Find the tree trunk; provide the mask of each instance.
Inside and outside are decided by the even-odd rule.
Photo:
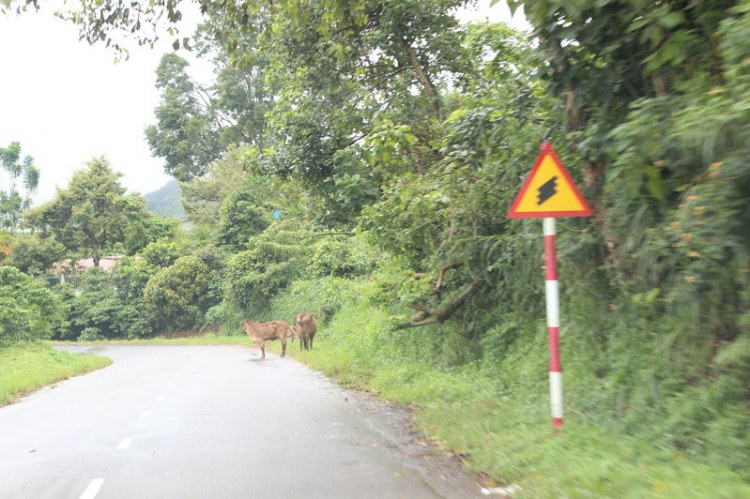
[[[417,55],[414,50],[403,38],[399,37],[399,41],[403,49],[407,54],[420,82],[424,88],[426,93],[430,97],[438,119],[443,122],[443,116],[442,109],[439,97],[427,74],[419,61]]]

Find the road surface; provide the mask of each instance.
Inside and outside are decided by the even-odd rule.
[[[104,369],[42,390],[0,410],[0,499],[97,499],[370,498],[483,498],[476,480],[461,471],[457,461],[424,442],[418,434],[408,429],[404,410],[340,388],[321,375],[290,358],[281,358],[271,353],[261,362],[257,350],[239,346],[74,346],[65,349],[111,357],[115,363]]]

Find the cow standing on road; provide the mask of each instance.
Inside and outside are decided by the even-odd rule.
[[[299,313],[297,316],[295,325],[291,326],[292,335],[300,341],[300,349],[304,348],[307,350],[312,349],[313,343],[313,339],[317,330],[317,325],[311,313]]]
[[[262,354],[261,359],[265,359],[265,341],[270,340],[279,339],[282,344],[282,350],[281,357],[285,357],[286,343],[286,339],[290,334],[290,328],[288,324],[282,321],[273,321],[265,323],[253,322],[249,320],[245,320],[243,324],[243,329],[250,337],[254,339],[261,349]]]

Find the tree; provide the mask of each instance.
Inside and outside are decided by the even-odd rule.
[[[7,148],[0,148],[0,166],[7,172],[9,181],[7,192],[3,189],[2,177],[0,174],[0,220],[5,228],[10,228],[11,234],[15,234],[22,212],[30,206],[31,196],[35,194],[39,184],[40,174],[38,168],[34,166],[32,156],[24,156],[23,162],[20,161],[21,147],[19,142],[12,142]],[[22,177],[25,194],[22,198],[17,190],[16,181]]]
[[[226,272],[227,282],[225,299],[241,314],[258,313],[268,309],[274,297],[289,286],[293,281],[299,277],[306,265],[311,249],[301,240],[305,234],[301,223],[294,221],[288,221],[275,224],[258,236],[251,239],[247,244],[247,250],[235,254],[228,262]]]
[[[207,265],[195,256],[180,257],[172,266],[163,269],[150,278],[144,289],[144,302],[154,314],[159,328],[173,331],[198,325],[210,305],[206,295],[209,288],[210,271]]]
[[[140,257],[156,268],[166,268],[172,265],[179,258],[185,255],[185,247],[175,241],[167,239],[163,239],[149,244],[140,252]]]
[[[66,305],[66,321],[56,332],[55,339],[76,339],[80,341],[91,341],[107,338],[138,338],[152,333],[155,320],[149,308],[144,305],[142,297],[142,289],[149,277],[155,273],[155,269],[142,260],[135,262],[131,259],[125,258],[119,261],[112,274],[96,267],[91,269],[81,275],[74,289],[67,284],[56,287],[57,292],[64,297]]]
[[[181,182],[182,200],[187,217],[193,226],[198,229],[205,230],[212,230],[218,225],[221,207],[225,200],[243,181],[247,174],[244,157],[247,152],[245,148],[231,147],[222,158],[209,166],[207,175],[201,178],[194,178],[188,182]]]
[[[267,207],[262,203],[263,193],[261,187],[247,180],[226,199],[221,209],[217,235],[217,241],[222,245],[226,245],[236,250],[242,250],[251,238],[260,234],[270,225],[271,215],[273,208]]]
[[[10,247],[10,257],[6,263],[7,265],[15,267],[25,273],[36,275],[44,273],[47,270],[56,262],[62,259],[65,254],[65,247],[61,244],[51,237],[41,237],[38,235],[20,236],[15,239]]]
[[[156,87],[162,92],[161,103],[155,110],[157,124],[148,126],[145,130],[147,140],[154,155],[165,159],[164,171],[182,181],[187,181],[194,177],[201,177],[210,163],[219,156],[219,144],[212,118],[206,108],[209,104],[210,97],[187,75],[186,69],[189,64],[186,60],[174,53],[167,53],[162,58],[156,71],[157,77]]]
[[[124,247],[127,254],[132,256],[140,252],[150,244],[165,239],[174,240],[179,239],[182,235],[181,224],[179,220],[173,217],[166,217],[160,214],[155,214],[144,210],[135,213],[131,219],[131,223],[128,228]]]
[[[86,164],[87,168],[74,173],[67,189],[58,189],[55,198],[49,202],[26,212],[27,224],[32,227],[40,229],[45,233],[52,232],[61,243],[71,250],[86,249],[91,252],[95,266],[99,266],[101,251],[109,245],[125,241],[128,228],[136,216],[144,216],[145,200],[137,195],[126,195],[125,190],[118,182],[122,174],[114,172],[105,157],[94,158]]]
[[[147,127],[146,135],[154,155],[165,158],[165,171],[185,183],[195,177],[202,177],[208,167],[221,153],[234,144],[253,145],[262,151],[264,147],[264,136],[266,128],[266,116],[273,106],[272,94],[267,89],[265,69],[266,64],[260,57],[239,67],[231,64],[230,57],[212,35],[213,22],[209,20],[198,30],[198,48],[200,56],[211,57],[215,66],[216,82],[206,89],[189,77],[187,61],[175,54],[164,54],[157,70],[157,87],[162,93],[161,103],[155,110],[158,124]],[[247,35],[250,40],[256,39],[253,35]]]
[[[45,283],[32,278],[13,267],[3,266],[0,270],[0,342],[8,342],[26,340],[45,339],[50,337],[52,326],[61,319],[61,304],[57,296],[47,288]]]

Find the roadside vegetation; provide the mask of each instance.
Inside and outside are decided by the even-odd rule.
[[[293,322],[297,313],[312,312],[319,324],[313,352],[290,344],[288,352],[343,383],[414,407],[418,427],[494,485],[520,484],[519,497],[662,498],[750,496],[750,241],[749,231],[750,137],[750,2],[510,1],[512,7],[523,7],[534,33],[519,33],[498,22],[457,23],[458,0],[305,1],[251,2],[202,2],[206,20],[190,42],[216,66],[216,80],[210,88],[198,87],[179,53],[165,55],[154,76],[162,97],[146,135],[153,154],[164,159],[164,170],[178,180],[188,225],[145,211],[146,199],[121,187],[116,169],[103,157],[93,158],[51,202],[19,212],[19,193],[0,218],[0,332],[7,344],[38,339],[61,341],[151,341],[186,329],[210,334],[177,342],[249,342],[241,330],[243,320]],[[508,220],[506,214],[544,141],[552,143],[593,208],[594,217],[558,219],[558,260],[561,289],[565,427],[559,436],[550,427],[542,233],[540,220]],[[83,0],[84,12],[73,16],[87,40],[106,40],[122,29],[148,44],[147,19],[116,3]],[[24,172],[16,143],[4,149],[3,168],[11,185]],[[173,19],[181,3],[156,0],[149,6]],[[112,254],[118,262],[107,270],[97,265]],[[87,256],[96,268],[86,270],[75,265]]]
[[[113,363],[110,359],[93,355],[78,355],[56,350],[43,343],[35,342],[18,342],[11,345],[0,346],[0,406],[6,405],[42,387],[105,367]]]

